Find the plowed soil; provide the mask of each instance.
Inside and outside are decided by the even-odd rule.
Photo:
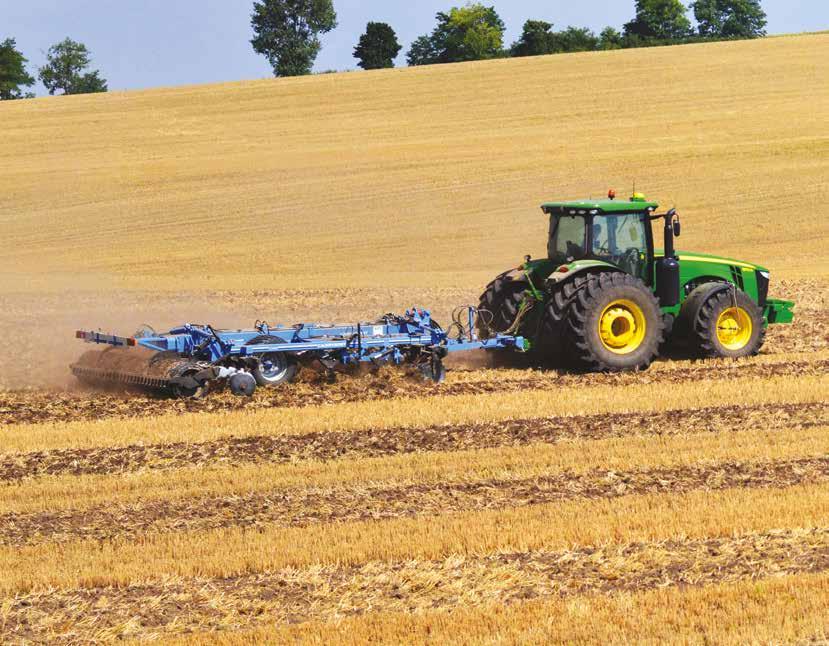
[[[293,527],[324,523],[376,520],[535,505],[579,498],[589,499],[660,493],[679,493],[700,489],[712,491],[733,488],[783,487],[829,482],[829,457],[751,464],[731,463],[622,472],[600,471],[583,474],[568,473],[522,480],[488,480],[473,482],[394,486],[363,486],[356,488],[285,490],[241,496],[198,498],[124,506],[114,509],[109,505],[86,510],[0,516],[0,544],[17,545],[90,539],[102,540],[140,537],[149,532],[197,531],[229,527],[258,527],[266,525]]]
[[[630,435],[667,435],[723,432],[751,428],[761,431],[779,428],[808,428],[829,424],[829,403],[770,405],[756,407],[732,406],[710,408],[673,410],[659,413],[576,416],[512,420],[506,422],[364,430],[352,432],[326,432],[292,436],[258,436],[223,439],[209,442],[61,450],[5,455],[0,454],[0,482],[50,475],[79,475],[127,473],[152,469],[174,469],[186,467],[259,462],[290,462],[298,460],[342,460],[431,451],[452,451],[526,445],[538,442],[552,443],[567,440],[591,440]]]
[[[562,374],[551,372],[506,373],[503,378],[436,385],[394,370],[385,370],[380,373],[353,377],[343,376],[337,384],[327,384],[318,374],[306,373],[305,381],[280,389],[259,389],[252,399],[234,397],[228,393],[215,393],[205,399],[191,400],[178,400],[163,396],[150,396],[138,394],[108,394],[95,391],[58,393],[46,391],[0,391],[0,424],[13,424],[99,420],[109,418],[138,418],[169,414],[268,409],[286,407],[309,407],[335,403],[369,401],[394,397],[425,397],[443,395],[480,394],[523,391],[529,389],[556,389],[572,386],[586,387],[600,385],[624,386],[644,383],[664,387],[674,383],[701,380],[736,381],[754,377],[823,375],[829,371],[829,359],[814,361],[784,361],[769,363],[747,363],[709,362],[636,374]]]

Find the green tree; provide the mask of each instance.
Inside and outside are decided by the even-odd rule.
[[[542,21],[529,20],[525,23],[521,38],[511,46],[510,52],[511,56],[530,56],[569,52],[592,51],[598,48],[599,40],[592,31],[586,28],[568,27],[563,31],[552,31],[552,24]]]
[[[521,37],[511,46],[510,51],[511,56],[519,57],[545,55],[553,53],[553,39],[552,24],[545,21],[537,20],[527,20],[524,24]]]
[[[337,17],[332,0],[263,0],[255,2],[251,22],[254,33],[251,43],[255,52],[266,56],[277,77],[306,75],[310,73],[321,47],[319,36],[329,32],[337,26]]]
[[[438,57],[439,54],[434,45],[433,39],[427,35],[423,35],[414,40],[406,56],[407,62],[410,66],[425,65],[435,64],[439,62]]]
[[[760,0],[697,0],[690,5],[697,23],[700,36],[711,38],[754,38],[764,36],[767,22],[766,15],[760,4]]]
[[[422,36],[415,41],[407,55],[407,59],[410,65],[459,62],[495,58],[503,55],[503,37],[505,30],[505,25],[493,7],[487,7],[479,3],[470,3],[463,7],[454,7],[448,12],[441,12],[436,15],[438,24],[430,36]]]
[[[625,37],[632,37],[633,42],[640,40],[646,42],[650,40],[670,41],[685,38],[690,34],[691,24],[686,14],[686,7],[678,0],[636,0],[636,17],[624,26]]]
[[[86,72],[91,64],[90,54],[85,45],[68,38],[52,47],[47,51],[47,64],[39,69],[39,78],[52,96],[60,89],[66,95],[104,92],[108,90],[106,81],[100,75],[100,71]]]
[[[553,33],[552,38],[553,52],[573,52],[592,51],[598,49],[599,40],[592,31],[587,28],[579,28],[571,26],[562,31]]]
[[[388,68],[394,67],[394,60],[402,48],[392,27],[385,23],[369,22],[365,33],[361,36],[357,45],[354,50],[354,57],[360,60],[359,66],[366,70]]]
[[[12,37],[0,42],[0,100],[13,100],[34,97],[32,93],[24,93],[22,89],[34,85],[35,79],[27,71],[25,65],[28,61],[16,47],[16,41]]]
[[[600,50],[610,50],[621,49],[623,46],[623,37],[619,31],[612,27],[606,27],[601,33],[599,37],[598,48]]]

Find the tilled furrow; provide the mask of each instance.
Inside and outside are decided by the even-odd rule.
[[[327,384],[316,375],[284,389],[260,389],[252,399],[236,398],[226,393],[216,393],[203,400],[180,400],[142,395],[129,396],[100,393],[0,392],[0,425],[30,423],[85,421],[112,418],[140,418],[171,414],[315,406],[334,403],[371,401],[393,397],[420,397],[515,392],[531,389],[557,389],[574,386],[661,384],[703,380],[731,380],[779,376],[800,377],[826,374],[829,369],[829,360],[736,364],[732,362],[707,362],[680,368],[639,373],[605,374],[560,374],[553,372],[527,371],[526,376],[436,385],[392,371],[355,377],[345,377],[335,384]]]
[[[124,473],[150,469],[173,469],[197,465],[201,466],[264,462],[281,463],[302,460],[326,461],[344,458],[357,459],[430,451],[457,451],[575,440],[595,440],[631,435],[674,435],[690,433],[721,432],[751,428],[759,431],[780,428],[806,428],[829,424],[829,403],[771,404],[753,407],[733,406],[673,410],[653,413],[605,414],[512,420],[500,422],[435,426],[416,428],[373,429],[348,432],[324,432],[290,436],[258,436],[222,439],[208,442],[60,450],[0,456],[0,482],[50,475],[83,475]]]
[[[625,495],[684,492],[703,489],[712,491],[733,488],[783,487],[829,482],[829,457],[772,462],[707,464],[615,472],[602,470],[585,473],[563,473],[533,478],[420,484],[341,487],[326,489],[307,488],[253,493],[247,495],[155,501],[113,509],[112,505],[86,509],[0,516],[0,544],[18,545],[91,539],[131,538],[152,532],[201,531],[229,527],[249,528],[270,525],[293,527],[324,523],[376,520],[529,506],[579,498],[589,499],[618,497]]]
[[[369,613],[391,612],[412,613],[426,610],[513,603],[533,599],[590,594],[613,594],[676,586],[700,586],[781,576],[829,571],[829,528],[782,530],[733,537],[585,547],[564,551],[514,553],[475,557],[452,557],[439,561],[375,562],[359,566],[323,567],[220,578],[176,579],[119,587],[91,587],[72,590],[54,590],[17,597],[3,610],[6,640],[81,641],[120,637],[144,637],[201,630],[230,630],[251,627],[261,623],[295,623],[330,620]]]

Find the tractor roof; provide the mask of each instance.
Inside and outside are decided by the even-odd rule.
[[[584,200],[564,202],[550,202],[542,205],[543,212],[550,213],[588,212],[595,211],[601,214],[622,213],[631,213],[656,210],[658,203],[647,201],[644,196],[635,195],[629,200],[604,199],[600,200]]]

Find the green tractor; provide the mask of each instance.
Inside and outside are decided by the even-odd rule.
[[[547,259],[535,260],[528,256],[520,267],[501,274],[488,285],[480,300],[477,330],[482,339],[501,333],[524,336],[532,363],[591,371],[645,370],[666,347],[679,346],[697,356],[739,358],[758,354],[763,345],[768,324],[792,323],[794,302],[768,298],[770,271],[758,265],[704,254],[675,251],[674,240],[682,232],[676,209],[656,215],[658,205],[635,193],[629,200],[617,200],[612,190],[605,201],[548,202],[541,207],[550,219]],[[655,249],[651,222],[664,222],[664,249]]]

